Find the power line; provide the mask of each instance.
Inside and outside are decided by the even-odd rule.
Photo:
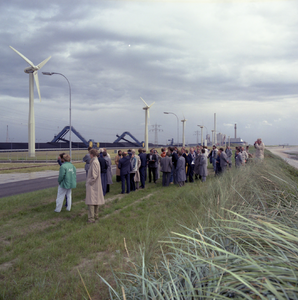
[[[199,143],[199,137],[200,131],[198,130],[194,132],[196,133],[193,135],[196,135],[197,138],[196,141],[197,146]]]
[[[149,130],[151,132],[155,132],[155,141],[154,143],[157,147],[158,143],[158,132],[164,131],[163,130],[158,128],[162,126],[160,125],[154,124],[156,125],[150,125],[154,128]]]

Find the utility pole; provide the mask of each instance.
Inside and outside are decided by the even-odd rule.
[[[200,133],[198,129],[197,132],[196,130],[194,136],[195,134],[197,138],[196,139],[196,143],[198,146],[199,140],[199,133]]]
[[[6,138],[6,142],[9,142],[9,135],[8,130],[8,126],[7,124],[7,129]]]
[[[158,132],[164,131],[163,130],[158,128],[162,126],[160,125],[154,124],[156,125],[150,125],[154,128],[149,130],[151,131],[149,132],[155,132],[155,141],[154,143],[156,147],[158,144]]]
[[[183,114],[184,119],[183,117],[183,121],[182,119],[181,121],[183,125],[182,140],[182,147],[185,147],[185,121],[186,123],[187,119],[186,120]]]

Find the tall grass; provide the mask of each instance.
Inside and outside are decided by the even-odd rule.
[[[242,169],[230,171],[223,176],[206,184],[204,189],[185,191],[184,198],[191,202],[195,200],[205,208],[205,217],[190,215],[192,225],[182,219],[177,221],[177,226],[164,238],[160,238],[160,250],[157,255],[150,260],[146,259],[146,251],[145,247],[140,247],[137,255],[137,249],[127,250],[133,252],[128,261],[131,271],[115,274],[116,287],[113,287],[99,275],[109,287],[111,299],[222,299],[226,298],[243,299],[298,299],[298,244],[297,195],[297,170],[287,165],[279,158],[267,153],[265,162],[259,165],[251,164]]]

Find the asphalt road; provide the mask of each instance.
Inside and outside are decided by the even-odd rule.
[[[52,176],[23,180],[19,180],[17,181],[4,183],[0,184],[0,198],[10,196],[26,193],[39,190],[46,189],[52,187],[58,187],[58,175],[50,175]],[[85,172],[77,172],[77,182],[82,182],[86,180],[86,176]],[[115,166],[114,165],[113,167],[112,165],[112,172],[114,176],[116,171]]]

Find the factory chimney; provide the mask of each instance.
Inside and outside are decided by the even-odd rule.
[[[235,131],[235,140],[237,137],[237,125],[236,123],[234,127]]]

